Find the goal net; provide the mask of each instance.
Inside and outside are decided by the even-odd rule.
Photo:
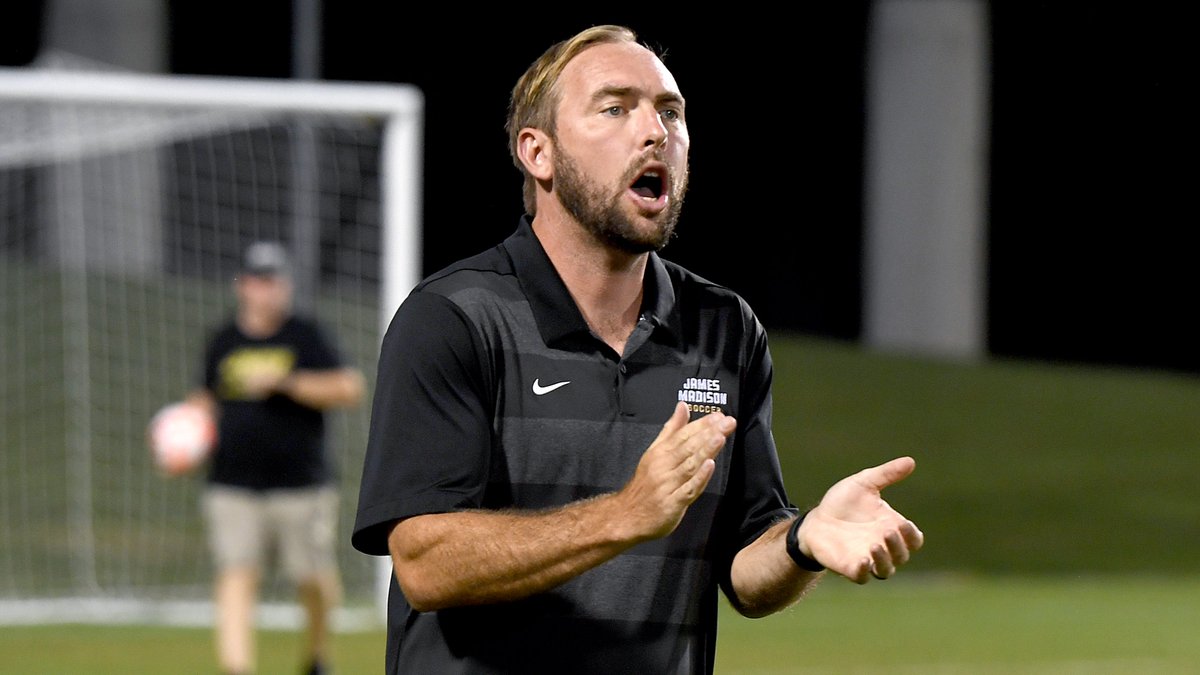
[[[165,478],[154,468],[143,438],[147,422],[158,406],[181,397],[198,381],[205,339],[233,310],[232,280],[246,245],[257,238],[282,240],[292,253],[297,307],[326,324],[345,357],[368,377],[368,403],[330,415],[329,432],[341,486],[340,561],[347,602],[336,620],[382,616],[378,605],[382,560],[357,553],[349,545],[381,334],[391,314],[419,276],[419,181],[423,103],[419,90],[407,85],[369,84],[0,69],[0,608],[0,622],[132,621],[207,622],[211,616],[211,566],[198,506],[203,477]],[[273,572],[264,579],[262,623],[299,617],[290,588]]]

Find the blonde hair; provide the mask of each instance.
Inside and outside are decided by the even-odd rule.
[[[551,46],[521,76],[512,91],[505,128],[509,138],[509,150],[514,163],[524,176],[523,197],[525,210],[531,216],[536,214],[536,180],[528,172],[519,158],[518,135],[524,128],[538,128],[554,137],[556,108],[559,102],[557,82],[567,64],[580,53],[595,45],[611,43],[638,43],[637,35],[627,27],[615,25],[600,25],[589,28]]]

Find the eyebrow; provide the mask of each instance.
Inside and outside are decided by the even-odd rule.
[[[606,98],[613,97],[623,98],[638,94],[642,91],[636,87],[622,86],[604,86],[597,90],[591,97],[593,101],[597,103]],[[685,100],[681,95],[675,92],[666,92],[655,97],[654,101],[657,104],[667,103],[676,104],[681,107],[685,107]]]

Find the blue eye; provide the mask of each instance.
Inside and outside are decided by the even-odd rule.
[[[623,114],[623,108],[619,106],[612,106],[604,109],[603,114],[614,117]]]
[[[670,121],[679,121],[682,117],[680,111],[673,109],[663,109],[660,113],[664,118]]]

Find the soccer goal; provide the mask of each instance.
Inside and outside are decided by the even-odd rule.
[[[366,374],[371,393],[382,330],[420,273],[421,92],[410,85],[0,69],[0,479],[0,622],[137,621],[207,623],[212,573],[199,511],[200,476],[166,479],[156,471],[143,440],[146,423],[159,405],[180,398],[198,379],[205,339],[213,326],[232,312],[231,282],[246,244],[261,237],[284,241],[293,255],[297,305],[330,327],[343,354]],[[380,560],[357,553],[349,545],[369,416],[369,404],[331,414],[330,431],[341,482],[341,564],[347,599],[340,621],[379,617]],[[264,580],[263,624],[299,617],[287,585],[272,575]]]

